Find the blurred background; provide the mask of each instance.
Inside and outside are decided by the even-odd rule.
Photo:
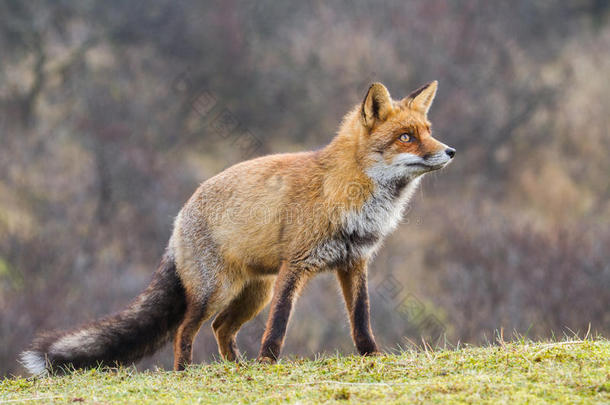
[[[434,136],[459,150],[450,168],[425,178],[398,230],[389,238],[370,268],[372,323],[380,344],[387,351],[424,339],[431,344],[488,343],[502,327],[506,340],[515,332],[536,339],[590,332],[610,337],[610,2],[599,0],[490,2],[481,0],[287,2],[271,1],[32,1],[2,0],[0,12],[0,375],[23,372],[16,359],[37,331],[69,327],[122,308],[149,283],[171,232],[172,220],[199,183],[232,164],[263,154],[320,148],[331,140],[344,114],[362,100],[371,81],[382,81],[397,99],[430,80],[439,79],[440,88],[430,113]],[[302,294],[290,326],[284,354],[310,356],[320,352],[354,352],[335,277],[328,273],[315,279]],[[267,311],[242,329],[238,342],[249,357],[255,356]],[[194,352],[196,362],[219,357],[208,322],[199,333]],[[138,367],[171,367],[171,350],[167,348]]]

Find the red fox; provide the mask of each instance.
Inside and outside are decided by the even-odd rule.
[[[217,313],[212,325],[221,356],[228,361],[239,361],[236,335],[243,324],[254,317],[271,301],[271,306],[258,357],[258,361],[274,363],[279,357],[293,305],[300,291],[309,278],[322,271],[335,271],[343,293],[351,326],[351,334],[358,352],[363,355],[380,354],[370,326],[367,281],[367,264],[385,238],[397,225],[403,209],[424,174],[445,167],[455,155],[456,150],[432,138],[427,113],[436,94],[437,82],[433,81],[400,100],[393,100],[385,86],[379,83],[372,83],[363,101],[344,117],[337,135],[330,144],[318,151],[265,156],[237,164],[202,183],[178,214],[166,252],[149,286],[123,311],[71,331],[40,335],[20,359],[30,373],[40,374],[70,366],[77,368],[130,363],[154,352],[172,338],[174,343],[174,370],[181,370],[192,362],[192,343],[203,322]]]

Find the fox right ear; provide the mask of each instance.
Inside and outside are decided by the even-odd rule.
[[[392,109],[392,101],[389,93],[386,87],[380,83],[372,83],[362,104],[361,111],[361,121],[364,127],[370,129],[372,128],[377,120],[385,120]]]

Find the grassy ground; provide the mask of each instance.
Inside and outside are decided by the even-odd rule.
[[[315,403],[319,402],[356,403],[482,402],[495,403],[610,403],[610,341],[603,339],[546,343],[521,342],[481,348],[469,347],[457,350],[409,350],[398,354],[372,358],[353,356],[326,357],[313,360],[282,360],[278,365],[262,365],[249,361],[238,365],[222,362],[194,366],[185,372],[177,373],[167,371],[137,372],[134,368],[80,371],[59,377],[35,378],[13,378],[0,380],[0,403],[38,402],[155,403]]]

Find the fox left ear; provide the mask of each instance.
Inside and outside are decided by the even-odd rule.
[[[434,99],[437,91],[438,86],[438,82],[435,80],[421,87],[413,92],[405,98],[406,104],[411,108],[427,114]]]

